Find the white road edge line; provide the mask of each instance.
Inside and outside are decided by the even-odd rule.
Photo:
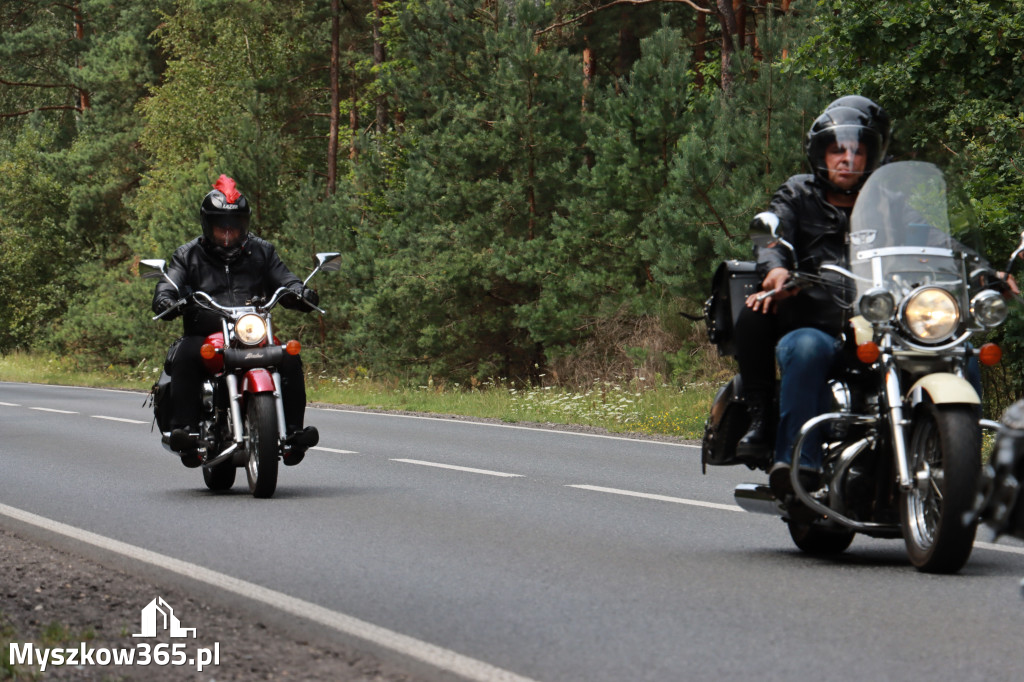
[[[536,682],[531,679],[454,652],[288,595],[196,565],[100,535],[12,507],[0,503],[0,513],[9,517],[178,574],[262,603],[295,616],[306,619],[421,661],[435,667],[478,682]]]
[[[64,414],[78,414],[78,412],[51,408],[39,407],[30,407],[29,409],[33,410],[53,413]]]
[[[566,485],[565,487],[575,488],[579,489],[620,495],[653,500],[730,511],[744,511],[740,506],[730,505],[653,494],[589,485]]]
[[[92,415],[90,417],[105,420],[119,422],[134,424],[147,424],[150,422],[125,418],[121,418],[109,416],[101,415]]]
[[[460,466],[410,459],[391,459],[391,461],[439,468],[500,477],[523,477],[522,475]]]
[[[677,447],[699,449],[701,445],[619,436],[614,436],[573,431],[556,428],[542,428],[522,426],[511,424],[499,424],[490,422],[455,419],[448,417],[439,417],[364,411],[320,406],[316,407],[309,406],[308,409],[372,416],[419,420],[438,421],[447,423],[521,430],[528,431],[613,440]]]
[[[341,454],[358,454],[358,452],[346,450],[330,448],[326,447],[318,446],[314,446],[308,449],[312,450],[323,451],[332,453]]]

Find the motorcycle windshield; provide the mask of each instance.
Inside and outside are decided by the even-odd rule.
[[[941,287],[954,295],[962,311],[968,310],[964,247],[951,236],[947,208],[946,185],[941,171],[932,164],[920,162],[897,162],[882,166],[871,175],[860,192],[851,215],[849,245],[849,266],[856,278],[856,311],[861,296],[869,290],[888,289],[897,303],[916,288],[927,285]]]

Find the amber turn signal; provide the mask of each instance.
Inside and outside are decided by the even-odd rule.
[[[1001,347],[994,343],[986,343],[980,347],[978,354],[979,360],[982,364],[990,366],[1000,362],[1002,355]]]
[[[203,359],[210,360],[214,358],[217,354],[217,350],[215,346],[211,344],[203,344],[200,349],[200,354]]]
[[[299,341],[293,339],[288,341],[285,346],[285,351],[290,355],[294,356],[299,354],[301,350],[301,345]]]
[[[880,355],[880,350],[877,344],[873,342],[869,342],[859,345],[857,348],[857,358],[863,363],[868,364],[872,364],[877,361]]]

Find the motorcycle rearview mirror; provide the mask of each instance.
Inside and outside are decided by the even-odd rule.
[[[339,271],[341,267],[340,254],[339,252],[324,252],[315,254],[318,262],[318,268],[326,272],[332,272]]]
[[[1021,234],[1021,239],[1019,244],[1015,251],[1011,255],[1008,262],[1005,272],[1009,274],[1011,272],[1013,265],[1018,257],[1024,252],[1024,231]]]
[[[780,222],[778,215],[768,211],[764,211],[755,215],[750,224],[749,228],[752,240],[759,246],[767,246],[780,245],[788,250],[794,263],[797,263],[796,251],[794,246],[779,234]]]
[[[315,255],[317,265],[304,281],[303,286],[307,285],[314,275],[321,271],[331,272],[340,270],[341,265],[340,258],[341,253],[335,252],[320,252]]]
[[[775,214],[769,211],[765,211],[755,215],[751,222],[750,227],[750,231],[770,234],[773,238],[777,238],[777,233],[780,223],[779,217]]]
[[[180,295],[180,290],[178,286],[166,273],[166,261],[162,259],[142,259],[139,264],[139,270],[140,276],[144,279],[162,278],[171,284],[174,288],[176,292]]]
[[[166,262],[162,259],[145,259],[139,261],[139,274],[144,279],[161,278],[164,274]]]

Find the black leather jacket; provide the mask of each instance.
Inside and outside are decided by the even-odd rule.
[[[757,271],[762,281],[771,269],[778,267],[815,273],[823,263],[846,265],[849,213],[827,202],[824,189],[811,174],[793,175],[774,194],[768,209],[780,218],[778,234],[795,247],[797,258],[795,263],[788,249],[780,245],[762,247],[757,250]],[[814,327],[834,335],[840,334],[845,318],[845,311],[835,300],[836,291],[814,287],[803,289],[795,296],[779,302],[778,312],[785,328]]]
[[[182,291],[202,291],[212,296],[218,303],[228,306],[248,305],[256,296],[267,300],[280,286],[287,287],[301,297],[303,288],[301,280],[286,267],[272,244],[250,234],[237,258],[228,263],[206,248],[204,239],[199,237],[179,247],[175,252],[168,267],[167,274]],[[221,330],[220,318],[195,306],[185,308],[183,319],[184,334],[204,336]],[[162,280],[156,286],[152,307],[155,312],[160,313],[168,303],[178,300],[180,296],[169,282]],[[287,297],[280,302],[286,307],[306,311],[311,309],[296,298]]]

